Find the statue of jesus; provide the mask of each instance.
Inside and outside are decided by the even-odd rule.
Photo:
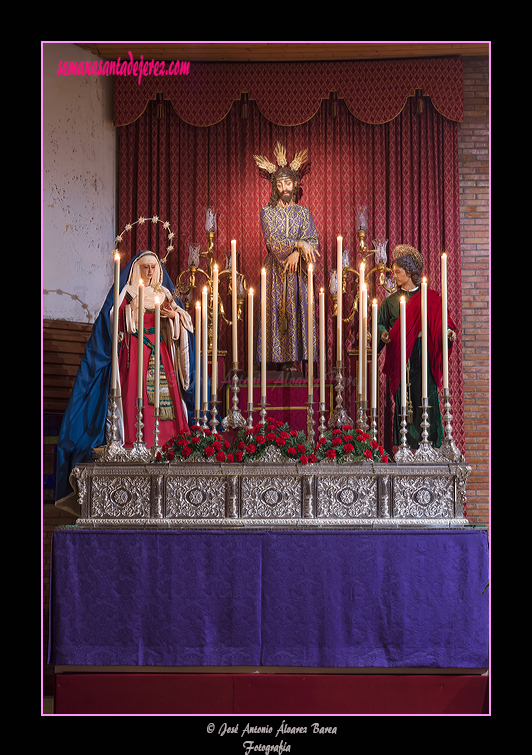
[[[275,151],[278,167],[261,156],[253,156],[261,172],[273,184],[269,203],[260,210],[261,227],[268,252],[264,265],[266,272],[266,305],[267,331],[266,362],[280,364],[287,370],[294,369],[294,362],[307,361],[309,338],[313,338],[313,355],[317,354],[315,320],[312,324],[312,333],[308,333],[308,264],[315,265],[319,245],[317,231],[309,208],[299,205],[301,193],[301,179],[304,174],[307,150],[298,153],[288,166],[284,149],[278,142]],[[257,350],[259,362],[261,359],[261,327],[259,327]]]

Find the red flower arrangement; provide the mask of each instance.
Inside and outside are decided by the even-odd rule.
[[[308,441],[303,431],[290,430],[288,424],[271,418],[266,418],[266,424],[244,429],[237,434],[233,446],[218,434],[195,425],[191,428],[192,434],[175,436],[165,443],[157,457],[157,461],[164,462],[181,459],[215,460],[221,463],[239,463],[252,461],[263,457],[269,447],[273,446],[278,449],[283,457],[303,465],[317,463],[325,459],[339,463],[369,461],[380,463],[389,463],[389,454],[367,433],[358,430],[349,425],[328,432],[314,444]]]

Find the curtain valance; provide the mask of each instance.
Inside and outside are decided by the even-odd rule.
[[[305,123],[315,115],[323,100],[332,96],[344,100],[349,111],[360,121],[370,124],[380,124],[392,121],[403,109],[408,97],[414,96],[416,89],[421,89],[424,96],[429,96],[436,110],[448,120],[463,121],[463,82],[461,58],[436,58],[432,59],[287,63],[190,63],[189,74],[143,75],[140,79],[131,74],[114,76],[114,124],[119,127],[132,123],[142,115],[148,103],[162,93],[163,99],[170,100],[177,115],[185,122],[194,126],[211,126],[225,118],[235,100],[255,100],[262,115],[274,124],[288,126]]]

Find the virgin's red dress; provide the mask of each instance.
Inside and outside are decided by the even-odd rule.
[[[124,445],[129,448],[137,441],[137,431],[135,425],[137,421],[137,384],[139,340],[136,335],[129,334],[125,326],[124,310],[125,300],[120,311],[120,329],[124,334],[119,355],[120,386],[124,419]],[[159,445],[161,446],[171,437],[189,430],[170,353],[164,341],[160,343],[161,364],[167,378],[169,390],[174,412],[174,419],[159,420]],[[154,405],[149,402],[147,388],[147,376],[151,350],[143,341],[142,345],[143,351],[143,440],[147,447],[152,448],[154,441]],[[145,331],[154,330],[155,320],[155,313],[145,312],[144,319],[145,337],[155,344],[155,335]]]

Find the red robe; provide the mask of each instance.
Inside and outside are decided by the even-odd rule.
[[[120,387],[124,419],[124,446],[131,447],[137,438],[137,409],[136,405],[137,395],[138,349],[139,340],[136,335],[128,334],[124,321],[124,308],[126,303],[124,299],[121,309],[121,329],[124,335],[119,354]],[[161,446],[172,436],[182,433],[188,433],[189,429],[180,394],[170,354],[164,340],[160,345],[161,363],[167,378],[174,411],[174,420],[159,420],[159,445]],[[149,403],[147,389],[147,375],[151,349],[143,341],[143,423],[143,440],[147,447],[152,448],[154,441],[154,405]],[[144,330],[154,328],[155,320],[155,313],[145,312],[144,319]],[[147,338],[154,344],[154,334],[146,334]]]
[[[443,373],[442,350],[442,299],[434,290],[427,289],[428,358],[436,385],[441,386]],[[386,347],[386,356],[383,371],[389,378],[391,392],[394,397],[400,384],[401,359],[400,316],[390,331],[390,341]],[[417,293],[410,297],[406,305],[406,356],[408,360],[421,330],[421,288]],[[456,325],[448,313],[448,328],[456,332]]]

